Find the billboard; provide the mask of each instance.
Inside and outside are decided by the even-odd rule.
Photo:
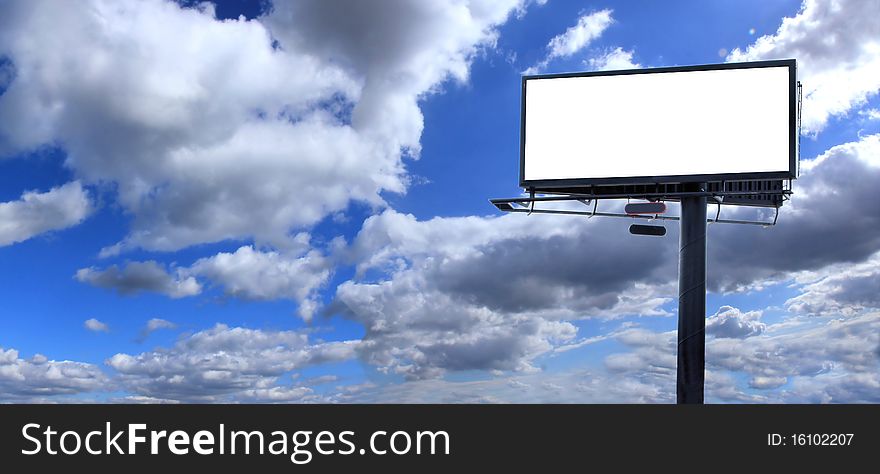
[[[530,76],[523,76],[520,181],[522,187],[545,188],[621,184],[708,182],[796,178],[797,114],[796,66],[794,59],[745,63]]]

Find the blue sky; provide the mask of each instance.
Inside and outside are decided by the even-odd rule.
[[[627,222],[497,214],[486,199],[517,194],[520,77],[523,71],[549,72],[697,64],[796,57],[805,91],[801,178],[775,229],[711,226],[707,400],[713,402],[878,402],[880,216],[875,193],[880,180],[880,36],[873,2],[738,2],[405,1],[327,6],[330,2],[95,2],[7,1],[0,8],[0,286],[0,401],[352,402],[673,402],[676,229],[664,239],[635,238],[626,233]]]

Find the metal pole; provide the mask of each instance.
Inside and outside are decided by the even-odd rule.
[[[679,300],[677,362],[677,403],[682,404],[702,404],[704,399],[705,355],[706,275],[706,256],[707,200],[705,196],[698,197],[682,197],[681,204],[679,267]],[[701,191],[705,189],[705,184],[696,184],[688,191]]]

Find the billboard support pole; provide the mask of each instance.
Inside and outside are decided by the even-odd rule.
[[[677,403],[682,404],[702,404],[704,400],[705,354],[706,278],[706,260],[707,200],[705,196],[690,196],[681,198],[681,207],[679,255],[679,287],[677,365]],[[705,191],[706,185],[701,183],[695,185],[691,191]]]

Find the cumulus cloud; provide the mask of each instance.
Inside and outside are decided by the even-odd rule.
[[[68,154],[67,164],[86,180],[117,182],[121,204],[136,215],[129,244],[167,251],[194,243],[251,234],[244,226],[252,225],[265,238],[320,215],[322,207],[346,200],[348,194],[330,186],[334,170],[342,170],[340,150],[366,151],[351,139],[352,132],[310,105],[339,95],[356,96],[353,81],[340,71],[305,56],[276,52],[266,28],[256,21],[216,21],[209,10],[186,9],[168,1],[110,2],[94,0],[89,6],[38,2],[5,2],[0,48],[11,60],[17,74],[0,101],[0,117],[5,117],[0,134],[0,150],[25,151],[46,143],[60,142]],[[323,181],[327,184],[327,198],[295,212],[293,189],[311,191]],[[350,182],[353,189],[363,191],[363,183]],[[297,154],[290,148],[293,142],[303,149]],[[301,219],[283,222],[285,214]],[[309,183],[295,176],[309,175]],[[77,51],[85,55],[72,61]]]
[[[404,192],[408,181],[402,160],[405,154],[417,155],[423,123],[418,101],[450,78],[465,81],[472,58],[495,41],[496,27],[526,4],[521,1],[443,3],[403,0],[368,5],[364,2],[278,1],[261,18],[218,21],[210,8],[186,8],[166,0],[128,1],[90,0],[86,6],[40,0],[4,2],[0,10],[0,54],[8,58],[15,73],[0,101],[0,156],[29,151],[45,144],[59,144],[67,153],[66,164],[87,183],[114,183],[120,205],[134,216],[128,236],[104,256],[136,247],[170,251],[199,243],[251,238],[262,244],[284,247],[293,229],[308,227],[357,201],[381,207],[381,191]]]
[[[330,277],[333,262],[316,250],[307,251],[303,254],[294,249],[282,252],[268,250],[262,251],[248,245],[240,247],[234,253],[222,252],[210,257],[201,258],[188,267],[175,267],[172,273],[155,261],[129,262],[121,269],[115,265],[102,269],[94,267],[80,269],[74,277],[79,281],[103,288],[114,289],[121,294],[134,294],[142,291],[159,293],[174,298],[197,295],[203,291],[203,285],[198,279],[206,280],[209,284],[219,287],[228,296],[250,300],[266,300],[289,299],[299,303],[299,315],[309,321],[319,306],[317,291]]]
[[[766,324],[760,321],[763,312],[757,311],[742,312],[737,308],[729,306],[722,306],[716,313],[707,319],[706,324],[706,333],[717,338],[744,338],[762,334],[766,328]]]
[[[318,306],[316,290],[327,282],[331,271],[331,264],[320,252],[313,250],[301,256],[292,256],[273,251],[260,252],[251,246],[244,246],[232,253],[220,253],[214,256],[198,260],[187,270],[191,274],[207,277],[213,283],[222,286],[225,293],[231,296],[254,300],[290,299],[299,302],[299,313],[305,320],[310,320]]]
[[[366,220],[349,250],[360,276],[371,270],[418,272],[430,280],[432,287],[476,305],[509,312],[554,310],[556,319],[581,315],[613,317],[628,314],[665,315],[655,308],[663,302],[646,296],[646,288],[632,285],[650,280],[655,288],[671,283],[675,273],[667,273],[659,267],[675,264],[666,256],[675,249],[675,243],[668,239],[640,240],[628,237],[626,221],[585,219],[540,215],[531,216],[509,215],[489,217],[435,218],[423,221],[390,210]],[[607,238],[619,234],[627,235],[626,239]]]
[[[94,332],[109,332],[109,327],[107,324],[100,321],[94,318],[91,318],[83,322],[83,326],[87,329]]]
[[[161,293],[172,298],[178,298],[200,294],[202,287],[193,276],[184,276],[179,269],[176,276],[169,274],[164,267],[155,261],[147,261],[143,262],[128,262],[121,269],[118,265],[113,265],[103,270],[92,267],[78,270],[75,275],[76,280],[101,288],[112,289],[123,295],[135,294],[142,291]]]
[[[575,342],[576,328],[567,319],[619,317],[625,315],[666,315],[662,308],[673,288],[674,270],[670,242],[625,240],[602,238],[603,234],[627,232],[621,222],[566,219],[544,216],[526,219],[522,216],[447,218],[418,221],[412,216],[388,211],[368,219],[348,251],[362,277],[379,270],[387,275],[378,281],[358,277],[340,285],[330,309],[365,325],[367,332],[359,351],[362,357],[374,365],[410,378],[437,377],[450,370],[493,370],[534,371],[533,359],[554,349]]]
[[[399,0],[370,4],[354,0],[331,3],[318,0],[276,2],[272,12],[265,20],[274,35],[285,45],[341,64],[363,81],[360,99],[352,112],[352,126],[366,134],[384,137],[392,148],[402,147],[417,153],[423,121],[417,102],[421,95],[432,91],[448,77],[463,81],[467,79],[470,61],[482,48],[493,46],[497,38],[495,26],[505,22],[511,13],[528,3],[516,0],[502,0],[497,2],[469,1],[453,4],[412,0]],[[346,11],[347,15],[339,15],[340,10]]]
[[[814,134],[823,130],[831,118],[846,115],[851,109],[860,107],[880,90],[880,24],[875,19],[880,16],[880,3],[858,0],[805,0],[796,16],[784,19],[775,34],[760,37],[745,49],[735,48],[726,59],[730,61],[744,61],[765,59],[798,58],[799,76],[804,86],[803,128],[805,132]]]
[[[84,393],[104,388],[109,380],[96,365],[79,362],[50,360],[39,353],[28,359],[21,359],[17,350],[0,348],[0,400],[9,401],[24,401]]]
[[[586,13],[579,17],[577,23],[562,33],[552,38],[547,45],[547,54],[543,60],[526,70],[524,74],[532,74],[540,72],[554,59],[569,57],[585,48],[601,35],[614,21],[612,17],[612,10],[606,9],[598,11]]]
[[[46,192],[28,191],[23,193],[18,201],[0,202],[0,247],[24,241],[37,235],[50,231],[64,229],[78,224],[86,218],[92,210],[91,200],[79,181],[73,181],[62,186],[56,187]]]
[[[633,60],[634,52],[630,50],[623,50],[620,46],[613,49],[607,50],[596,56],[589,58],[585,63],[590,69],[599,71],[632,69],[641,68],[642,66]]]
[[[212,328],[198,332],[180,340],[173,346],[133,355],[119,353],[108,359],[105,363],[116,371],[119,383],[130,392],[140,396],[183,401],[227,401],[237,396],[252,397],[267,393],[254,390],[270,390],[277,386],[277,378],[287,372],[311,365],[346,360],[353,357],[357,342],[350,341],[311,343],[306,333],[291,331],[276,331],[249,329],[218,324]]]
[[[550,321],[538,317],[524,316],[507,317],[497,312],[469,305],[461,307],[449,296],[429,289],[404,277],[379,284],[342,284],[337,291],[337,298],[349,311],[346,315],[366,326],[366,334],[359,349],[360,355],[380,371],[400,374],[410,379],[438,377],[448,370],[502,370],[533,371],[537,369],[529,361],[553,348],[553,344],[571,340],[576,335],[576,328],[568,322]]]

